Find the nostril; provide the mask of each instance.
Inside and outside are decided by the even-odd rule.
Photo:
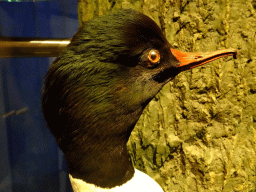
[[[203,57],[201,56],[195,56],[195,59],[199,59]]]

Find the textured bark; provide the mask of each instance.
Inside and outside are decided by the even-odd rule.
[[[119,8],[132,8],[140,11],[151,17],[160,26],[170,43],[181,51],[189,51],[200,52],[232,47],[238,50],[238,59],[234,60],[230,57],[218,60],[198,68],[179,74],[172,82],[168,83],[156,97],[148,105],[132,133],[128,147],[136,167],[145,172],[157,181],[165,191],[180,192],[209,191],[256,191],[256,160],[255,156],[256,142],[256,23],[256,0],[196,0],[192,1],[182,0],[79,0],[78,10],[80,23],[83,23],[94,17]]]

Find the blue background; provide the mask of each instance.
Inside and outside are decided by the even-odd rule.
[[[55,58],[35,58],[0,58],[0,192],[28,192],[32,191],[41,192],[48,192],[55,191],[65,192],[72,191],[68,178],[67,167],[63,154],[58,148],[54,139],[47,127],[42,114],[41,105],[41,95],[44,78],[50,64]],[[78,29],[77,10],[77,0],[50,0],[52,1],[22,2],[0,2],[0,36],[11,37],[29,37],[52,38],[71,38]]]

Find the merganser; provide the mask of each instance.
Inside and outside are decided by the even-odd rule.
[[[127,142],[133,129],[145,107],[167,82],[171,81],[176,75],[183,71],[194,68],[219,58],[232,55],[236,58],[237,52],[233,49],[228,49],[203,53],[190,53],[182,52],[172,48],[155,22],[147,16],[137,11],[130,9],[122,9],[90,21],[83,25],[74,36],[70,44],[52,64],[47,72],[43,94],[42,105],[45,118],[51,131],[55,137],[59,146],[64,153],[68,164],[70,179],[74,192],[139,192],[146,191],[159,192],[163,190],[155,181],[145,174],[134,168],[126,147]]]

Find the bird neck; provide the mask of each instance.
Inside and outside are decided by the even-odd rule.
[[[122,185],[132,178],[134,174],[134,168],[133,166],[125,145],[115,146],[106,145],[106,142],[104,146],[99,146],[99,151],[95,150],[93,154],[84,154],[80,152],[79,156],[83,156],[82,162],[81,159],[75,163],[69,161],[69,158],[67,158],[70,171],[70,174],[75,178],[81,179],[87,183],[90,183],[103,188],[111,188]]]
[[[132,178],[134,174],[134,168],[126,145],[132,131],[143,109],[142,108],[132,113],[120,115],[115,117],[115,120],[111,119],[104,125],[95,124],[96,127],[90,127],[90,129],[82,129],[86,132],[81,131],[78,136],[76,136],[68,146],[68,150],[64,151],[67,161],[70,173],[73,177],[103,188],[111,188],[122,185]],[[97,123],[101,123],[100,119]]]

